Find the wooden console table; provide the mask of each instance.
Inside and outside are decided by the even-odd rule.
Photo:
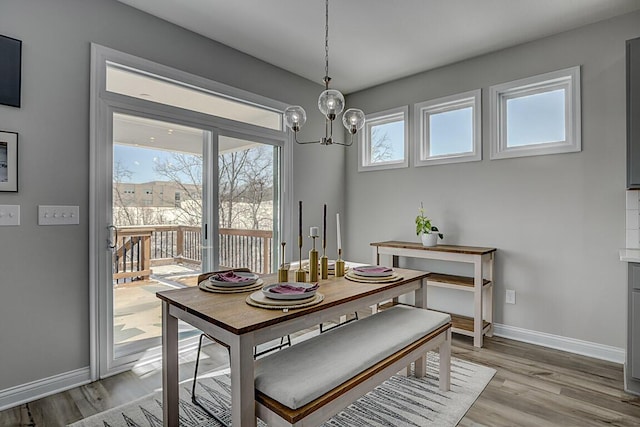
[[[381,256],[390,256],[393,267],[398,267],[398,256],[410,257],[444,261],[470,263],[474,265],[474,277],[467,277],[431,272],[427,279],[427,285],[468,291],[474,293],[474,317],[469,317],[452,314],[453,332],[474,337],[474,347],[482,347],[484,335],[493,336],[493,290],[494,256],[496,248],[477,247],[446,245],[438,245],[434,247],[426,247],[416,242],[387,241],[369,244],[373,247],[373,262],[379,266]]]

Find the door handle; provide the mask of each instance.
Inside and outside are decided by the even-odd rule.
[[[116,248],[117,244],[118,235],[117,231],[117,227],[113,225],[106,226],[109,231],[109,237],[107,241],[109,250],[112,250]]]

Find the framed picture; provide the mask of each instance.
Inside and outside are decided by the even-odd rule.
[[[18,134],[13,132],[8,132],[0,131],[0,192],[18,192]]]
[[[6,36],[0,35],[0,104],[16,107],[20,107],[21,95],[21,77],[22,45],[22,41]]]

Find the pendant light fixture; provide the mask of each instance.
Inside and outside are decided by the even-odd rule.
[[[325,89],[320,95],[318,99],[318,107],[320,111],[325,117],[325,136],[320,140],[305,142],[298,141],[297,134],[306,121],[306,111],[300,106],[290,106],[285,109],[284,114],[285,125],[294,132],[295,141],[299,144],[306,144],[319,143],[322,145],[330,145],[335,144],[349,146],[353,145],[353,135],[363,128],[365,121],[364,112],[359,109],[351,108],[344,112],[342,119],[343,124],[350,134],[350,141],[346,143],[339,142],[333,139],[333,123],[339,114],[343,111],[345,102],[344,97],[340,91],[333,89],[329,89],[329,84],[331,80],[329,76],[329,49],[328,45],[329,29],[328,22],[329,18],[328,5],[329,0],[325,0],[325,74],[323,81],[325,85]]]

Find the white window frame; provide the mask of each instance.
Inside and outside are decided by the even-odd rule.
[[[482,160],[481,102],[481,89],[475,90],[418,103],[414,105],[416,141],[414,148],[414,166],[418,167],[422,166],[477,161]],[[435,156],[430,156],[430,116],[436,114],[452,111],[472,107],[472,151],[468,152],[447,154]]]
[[[365,126],[361,135],[358,147],[359,161],[358,172],[368,171],[404,168],[409,167],[409,110],[408,106],[404,106],[370,114],[365,116]],[[383,162],[371,163],[371,130],[373,126],[377,126],[398,121],[404,121],[404,155],[403,159]]]
[[[490,87],[491,159],[499,159],[576,152],[581,151],[581,121],[580,66],[568,68],[497,85]],[[506,104],[507,100],[551,91],[563,89],[565,93],[565,140],[546,143],[532,144],[515,147],[507,147],[506,123]]]

